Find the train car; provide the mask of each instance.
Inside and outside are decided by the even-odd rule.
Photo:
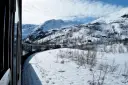
[[[0,40],[1,38],[0,43],[0,85],[20,85],[21,83],[21,55],[22,51],[21,46],[21,41],[22,37],[21,39],[22,34],[21,29],[21,0],[5,0],[0,2]]]

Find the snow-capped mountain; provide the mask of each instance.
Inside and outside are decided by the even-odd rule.
[[[42,30],[38,30],[38,32],[36,32],[36,36],[32,37],[34,35],[32,35],[26,39],[26,41],[30,41],[34,43],[42,44],[46,42],[48,43],[52,43],[64,45],[68,45],[68,47],[75,45],[75,47],[77,43],[77,45],[81,45],[87,43],[87,42],[100,43],[112,41],[119,40],[123,39],[128,38],[128,8],[124,8],[118,12],[116,12],[104,17],[102,17],[90,23],[86,24],[76,25],[77,26],[64,27],[61,29],[54,30],[50,30],[45,32],[42,32]],[[54,23],[53,24],[54,26]],[[40,36],[37,36],[38,35]]]
[[[80,22],[76,21],[64,20],[58,19],[60,20],[51,19],[53,20],[48,20],[39,26],[37,29],[43,29],[43,31],[46,31],[51,29],[60,28],[65,26],[69,26],[76,25],[84,23],[82,22],[78,21]]]
[[[82,21],[72,20],[64,20],[58,19],[60,20],[51,19],[53,20],[48,20],[42,24],[38,26],[36,26],[36,28],[32,30],[31,34],[29,34],[29,37],[31,37],[35,39],[37,39],[45,37],[49,35],[50,34],[52,33],[47,31],[49,30],[55,30],[53,31],[58,30],[64,27],[68,27],[81,24],[85,23],[87,21],[80,20]]]

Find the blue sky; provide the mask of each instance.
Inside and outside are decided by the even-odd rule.
[[[124,7],[128,7],[128,0],[99,0],[105,3],[111,4],[114,5],[120,5]],[[96,1],[97,0],[95,0],[95,1]]]
[[[23,0],[23,7],[22,11],[23,15],[22,20],[23,18],[23,24],[39,24],[43,23],[48,20],[53,19],[72,19],[72,17],[78,17],[75,19],[83,19],[80,17],[82,17],[88,21],[90,21],[90,20],[105,16],[109,14],[120,10],[125,7],[128,7],[128,0]]]

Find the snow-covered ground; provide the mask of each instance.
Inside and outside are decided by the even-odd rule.
[[[101,85],[128,85],[128,74],[127,76],[128,71],[127,66],[128,68],[128,62],[127,64],[128,58],[128,54],[127,52],[121,53],[111,53],[87,51],[80,50],[76,49],[62,48],[61,49],[57,49],[36,53],[29,57],[26,61],[24,65],[23,72],[23,85],[98,85],[97,82],[101,83]],[[89,62],[87,65],[87,56],[90,56],[89,60],[91,61],[89,65]],[[93,60],[93,61],[95,65],[92,65],[91,57],[96,60]],[[96,84],[91,84],[94,82]]]
[[[9,83],[11,74],[10,73],[10,69],[8,69],[5,73],[1,80],[0,81],[0,85],[8,85]]]

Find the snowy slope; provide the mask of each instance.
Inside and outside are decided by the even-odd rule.
[[[93,84],[90,83],[93,81],[94,78],[94,82],[97,83],[98,81],[98,79],[100,83],[103,81],[102,79],[104,78],[104,83],[103,85],[127,85],[128,83],[128,79],[126,79],[124,75],[125,74],[125,70],[127,64],[128,66],[128,63],[126,63],[128,60],[128,53],[123,53],[119,54],[117,53],[115,54],[111,53],[97,52],[96,54],[96,58],[97,64],[96,62],[95,67],[91,68],[91,66],[87,64],[81,65],[83,64],[80,64],[79,60],[82,57],[86,59],[88,53],[87,52],[82,50],[72,49],[62,48],[64,49],[59,49],[46,51],[37,53],[29,57],[29,58],[26,62],[23,69],[23,85],[93,85]],[[101,77],[104,76],[104,72],[103,67],[101,71],[102,64],[103,66],[104,64],[104,69],[107,65],[107,72],[103,78]],[[116,70],[113,71],[112,69],[115,68],[116,66]],[[94,85],[98,85],[99,84],[94,84]],[[99,78],[101,79],[100,81]],[[94,72],[94,76],[93,74]],[[127,70],[128,72],[128,69]]]

